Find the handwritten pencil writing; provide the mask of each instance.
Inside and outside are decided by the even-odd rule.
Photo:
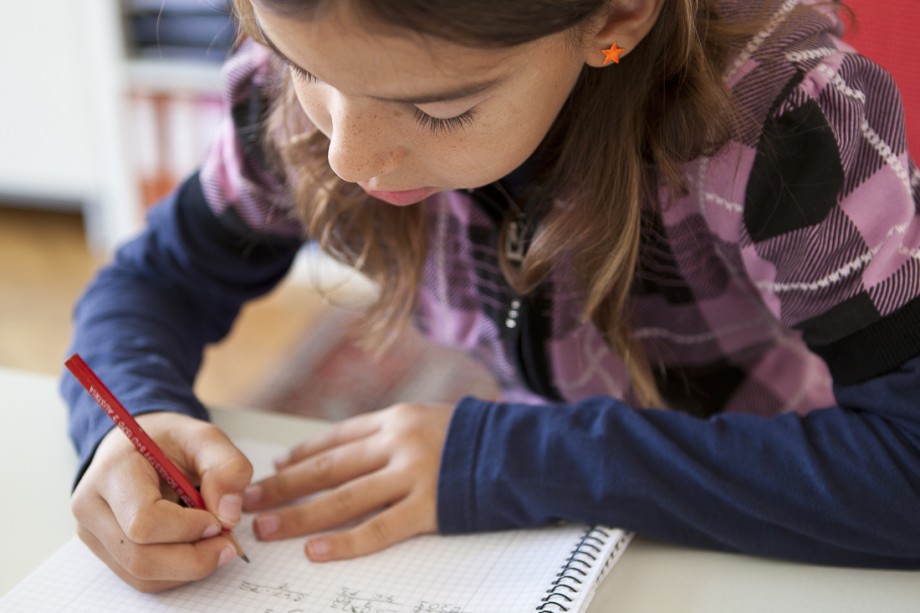
[[[349,613],[472,613],[457,605],[423,600],[414,601],[410,604],[402,603],[395,596],[387,594],[370,592],[366,593],[346,587],[342,587],[331,606],[333,610],[345,611]]]
[[[395,597],[391,595],[375,594],[363,596],[359,590],[342,587],[331,606],[333,610],[347,611],[349,613],[399,613],[406,611],[405,607],[396,602]]]
[[[282,584],[276,587],[267,586],[261,585],[247,581],[242,581],[239,586],[240,590],[262,595],[267,595],[275,598],[297,603],[302,601],[307,597],[306,593],[293,590],[286,584]]]

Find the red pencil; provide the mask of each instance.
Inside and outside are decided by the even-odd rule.
[[[178,468],[163,452],[78,354],[74,354],[65,361],[65,365],[86,390],[118,427],[157,471],[162,478],[188,507],[205,510],[204,498]],[[224,529],[223,534],[231,539],[238,555],[248,563],[248,558],[235,538],[229,530]]]

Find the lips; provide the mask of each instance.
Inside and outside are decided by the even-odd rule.
[[[404,206],[417,203],[432,195],[438,191],[434,188],[428,187],[399,191],[382,191],[370,190],[362,186],[368,194],[373,197],[393,205],[400,206]]]

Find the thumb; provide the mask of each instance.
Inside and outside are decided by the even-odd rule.
[[[203,437],[193,459],[195,469],[201,480],[201,493],[208,510],[215,514],[225,528],[232,528],[240,522],[241,516],[243,491],[251,482],[253,471],[251,463],[233,443],[229,440],[225,434],[216,428],[212,428]]]

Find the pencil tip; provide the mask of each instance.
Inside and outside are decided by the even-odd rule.
[[[250,563],[250,561],[247,555],[246,554],[242,554],[241,556],[243,560],[247,563]]]

